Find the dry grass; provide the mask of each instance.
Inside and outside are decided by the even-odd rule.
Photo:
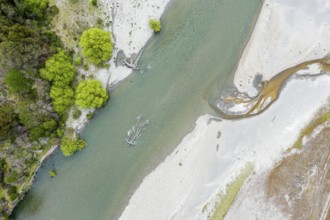
[[[329,209],[327,202],[330,195],[329,191],[330,187],[330,174],[329,170],[330,164],[330,149],[329,145],[330,141],[330,128],[324,128],[320,133],[313,138],[309,139],[305,145],[303,151],[289,156],[283,159],[271,172],[266,181],[266,193],[268,198],[285,213],[293,217],[292,219],[308,220],[313,219],[326,219],[326,217],[322,215],[324,209]],[[315,120],[303,131],[301,136],[298,141],[300,141],[298,146],[301,146],[301,140],[304,135],[311,134],[313,130],[316,126],[329,119],[330,114],[326,113],[321,117]]]

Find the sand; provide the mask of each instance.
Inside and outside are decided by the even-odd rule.
[[[317,77],[297,77],[290,80],[283,89],[278,100],[268,109],[260,115],[240,120],[228,120],[216,121],[209,115],[201,116],[196,122],[196,126],[192,132],[188,134],[171,154],[153,171],[146,177],[131,198],[120,219],[206,219],[210,213],[216,197],[220,192],[225,193],[227,184],[233,181],[243,167],[250,162],[255,165],[255,175],[261,174],[272,167],[282,156],[284,151],[291,147],[299,135],[300,131],[306,126],[320,108],[327,103],[330,90],[330,77],[325,74]],[[305,61],[324,57],[330,50],[330,30],[327,23],[330,19],[330,3],[325,0],[266,0],[252,36],[244,52],[235,75],[234,83],[242,92],[256,93],[249,81],[249,76],[253,76],[257,73],[261,74],[264,79],[268,79],[285,69]],[[290,218],[277,210],[270,209],[262,215],[262,201],[253,203],[260,205],[260,209],[252,209],[248,207],[237,212],[231,212],[227,219],[254,219],[259,217],[265,219],[285,219]],[[302,74],[317,75],[320,71],[317,66],[298,73]]]

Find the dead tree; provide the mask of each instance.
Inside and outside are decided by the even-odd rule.
[[[139,70],[138,63],[139,60],[143,52],[143,51],[142,49],[139,53],[138,57],[135,60],[134,62],[134,60],[131,56],[130,61],[129,63],[128,60],[129,59],[125,59],[124,61],[124,64],[128,67],[135,70]]]

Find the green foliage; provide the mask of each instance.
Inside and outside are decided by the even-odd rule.
[[[91,28],[89,29],[84,31],[80,39],[79,45],[83,48],[83,54],[93,63],[97,65],[101,64],[104,61],[106,61],[110,59],[112,55],[112,45],[110,32],[108,32],[98,28]]]
[[[73,102],[74,100],[74,93],[72,89],[68,86],[62,87],[52,86],[50,93],[50,97],[52,98],[52,103],[53,109],[57,112],[61,114],[63,114]]]
[[[49,136],[50,136],[52,132],[56,129],[57,125],[57,122],[53,119],[51,119],[47,121],[36,127],[32,128],[29,132],[29,136],[30,140],[34,141],[37,140],[42,137]]]
[[[76,58],[74,62],[75,64],[75,65],[79,66],[83,64],[83,62],[82,58],[78,57],[79,58]]]
[[[76,89],[76,105],[77,105],[83,108],[99,108],[103,106],[105,104],[109,97],[107,91],[102,86],[101,82],[97,80],[92,79],[88,79],[88,80],[81,81],[78,85]]]
[[[22,72],[18,70],[12,70],[8,71],[5,77],[5,85],[10,89],[8,90],[14,93],[21,93],[19,94],[30,93],[31,91],[31,87],[32,83],[33,83],[31,79],[26,78]]]
[[[31,129],[30,128],[29,134],[29,138],[31,141],[35,141],[44,136],[44,130],[40,127],[39,126]]]
[[[57,175],[57,173],[55,169],[51,169],[49,172],[49,176],[52,177],[58,176]]]
[[[94,113],[92,112],[91,112],[87,114],[86,117],[88,120],[92,119],[94,117]]]
[[[20,10],[23,15],[29,18],[35,18],[39,19],[44,17],[46,13],[46,9],[48,8],[49,4],[49,0],[21,0],[21,4],[20,2],[19,7]]]
[[[12,172],[5,176],[4,181],[5,183],[9,184],[13,183],[17,181],[19,177],[19,175],[17,171],[12,171]]]
[[[97,6],[97,0],[91,0],[91,2],[93,6]]]
[[[59,128],[57,130],[57,135],[58,137],[62,137],[64,134],[64,130]]]
[[[11,69],[26,69],[36,67],[40,65],[44,60],[40,59],[43,54],[47,54],[47,48],[43,46],[46,43],[42,36],[40,32],[36,27],[32,26],[23,25],[18,23],[14,24],[1,22],[2,21],[0,18],[0,63],[1,71]]]
[[[72,115],[72,116],[74,119],[78,119],[81,115],[82,113],[79,109],[75,109]]]
[[[109,63],[105,63],[103,66],[103,68],[104,68],[108,69],[110,66],[110,64]]]
[[[11,131],[15,122],[15,115],[13,110],[11,106],[7,104],[3,104],[5,105],[0,106],[0,140],[3,140],[10,136]]]
[[[11,186],[8,190],[7,193],[11,201],[13,201],[18,197],[17,188],[15,186]]]
[[[155,34],[156,33],[160,32],[161,28],[161,25],[160,20],[156,19],[149,19],[148,24],[149,22],[149,27],[154,30]]]
[[[76,70],[74,66],[71,62],[71,58],[66,55],[65,54],[62,50],[47,60],[46,63],[45,68],[44,68],[40,70],[40,74],[42,78],[47,80],[53,82],[53,85],[59,87],[63,87],[67,86],[71,83],[74,78]]]
[[[77,151],[82,150],[87,144],[84,140],[75,138],[68,135],[62,138],[61,149],[64,155],[66,156],[70,156]]]
[[[19,104],[18,108],[19,114],[18,113],[19,118],[19,122],[23,125],[24,125],[26,129],[30,129],[36,127],[41,123],[43,122],[44,116],[45,115],[40,114],[38,108],[38,106],[32,102],[28,101],[21,101]]]
[[[223,220],[232,204],[235,201],[236,197],[244,183],[249,176],[252,172],[254,168],[254,166],[252,163],[248,163],[245,168],[243,168],[240,172],[240,174],[236,177],[234,181],[226,185],[226,192],[225,194],[221,193],[218,195],[219,199],[215,207],[214,213],[212,215],[211,220]]]

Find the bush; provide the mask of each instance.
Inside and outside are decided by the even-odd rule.
[[[31,79],[27,79],[24,75],[23,73],[18,70],[11,70],[9,71],[8,71],[5,77],[4,83],[8,88],[10,92],[23,94],[26,93],[30,93],[31,91],[31,86],[33,82]]]
[[[12,129],[15,122],[15,117],[14,112],[11,106],[7,104],[3,104],[5,105],[0,106],[0,140],[3,140],[7,138],[10,134]]]
[[[63,153],[65,156],[69,156],[73,155],[76,151],[82,150],[87,144],[84,140],[75,138],[68,136],[66,136],[62,138],[61,149]]]
[[[78,57],[79,58],[76,58],[74,62],[75,62],[75,65],[79,66],[83,64],[83,62],[82,58]]]
[[[113,45],[112,45],[110,32],[108,32],[98,28],[91,28],[89,29],[84,31],[80,39],[79,45],[83,48],[83,54],[93,63],[97,65],[101,64],[104,61],[106,61],[110,59],[112,55],[112,49]]]
[[[19,3],[19,8],[22,14],[23,14],[27,17],[32,18],[37,18],[39,19],[44,17],[47,9],[49,5],[49,0],[22,0],[20,4]]]
[[[88,79],[88,80],[81,81],[78,85],[76,91],[76,99],[75,104],[83,108],[99,108],[103,106],[105,104],[109,97],[107,91],[102,86],[101,82],[97,80],[92,79]]]
[[[37,141],[37,140],[45,135],[45,133],[42,127],[38,126],[39,127],[32,128],[29,132],[29,139],[32,141]]]
[[[4,181],[5,183],[10,184],[11,184],[17,181],[19,177],[18,172],[16,171],[12,171],[9,175],[5,176]]]
[[[52,177],[58,176],[57,175],[57,173],[55,169],[51,169],[49,172],[49,176]]]
[[[77,119],[81,116],[82,112],[78,109],[74,110],[74,111],[72,115],[74,119]]]
[[[58,128],[56,133],[57,133],[58,138],[59,137],[62,137],[64,134],[64,130],[59,128]]]
[[[52,86],[50,93],[50,97],[52,98],[52,104],[53,108],[57,113],[62,114],[66,112],[66,111],[73,102],[74,100],[74,93],[72,89],[68,86],[62,87],[55,86]]]
[[[7,193],[11,201],[13,201],[18,197],[17,188],[15,186],[11,186],[8,190]]]
[[[94,117],[94,113],[92,112],[91,112],[87,114],[86,117],[88,120],[92,119]]]
[[[45,68],[44,68],[40,70],[40,74],[42,78],[47,80],[53,82],[53,85],[59,87],[63,87],[67,86],[71,83],[74,78],[76,70],[74,66],[71,61],[71,59],[69,56],[65,55],[64,51],[61,51],[56,54],[47,60],[46,63]]]
[[[19,114],[19,122],[24,125],[26,129],[30,129],[38,126],[43,121],[44,117],[44,115],[40,114],[39,111],[39,107],[35,104],[33,102],[27,101],[21,101],[18,106]]]
[[[161,25],[160,20],[154,19],[149,19],[149,27],[154,30],[155,34],[156,33],[160,32],[161,28]]]
[[[91,2],[93,6],[97,6],[97,0],[91,0]]]
[[[57,123],[54,119],[50,119],[50,120],[44,122],[40,125],[31,129],[29,132],[29,136],[30,140],[35,141],[42,137],[49,136],[50,136],[52,132],[56,129],[57,125]]]

